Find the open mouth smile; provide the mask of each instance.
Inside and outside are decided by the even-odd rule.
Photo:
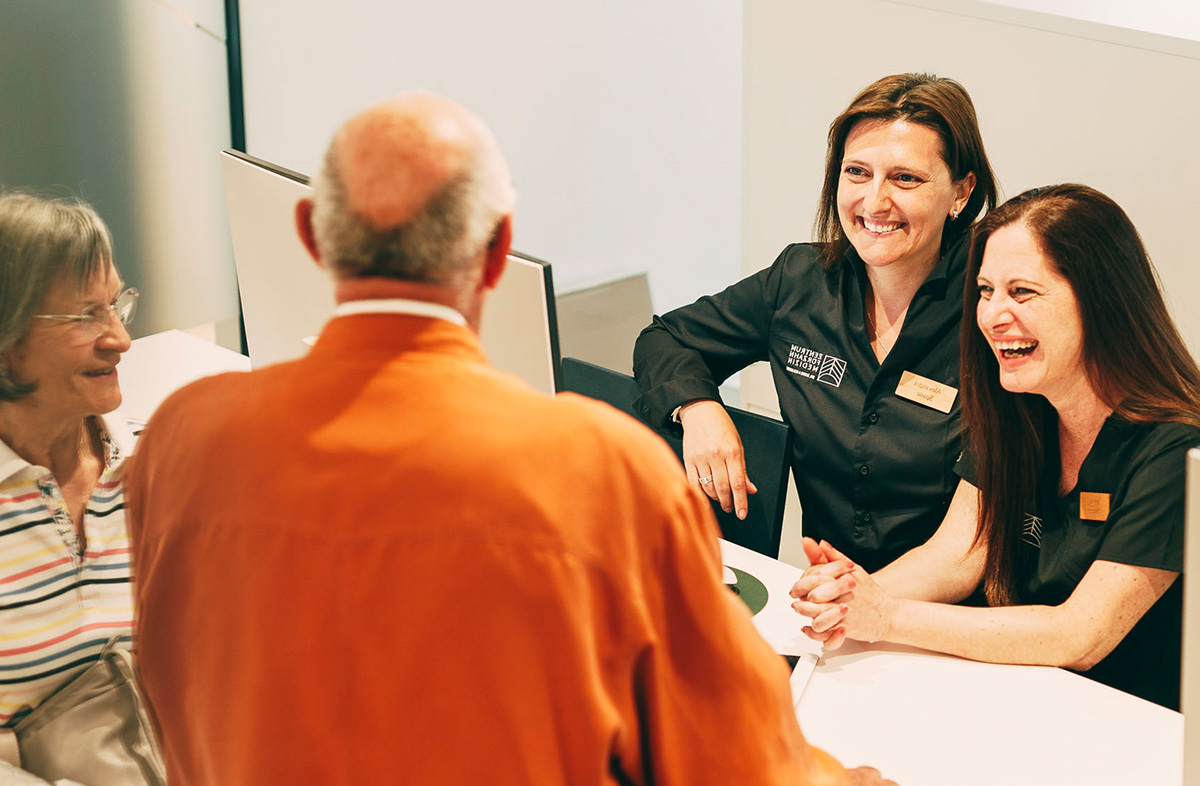
[[[1013,359],[1023,357],[1032,353],[1038,345],[1038,341],[1026,340],[1024,341],[997,341],[993,344],[1002,357],[1009,359]]]
[[[878,235],[886,235],[899,230],[906,226],[906,222],[882,221],[868,219],[860,216],[858,219],[860,225],[870,233]]]

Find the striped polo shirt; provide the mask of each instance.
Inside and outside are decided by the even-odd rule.
[[[126,422],[118,416],[97,419],[105,452],[105,468],[87,505],[84,520],[85,542],[81,543],[56,481],[46,467],[29,464],[0,440],[0,726],[10,726],[96,659],[107,641],[116,635],[124,648],[130,648],[133,612],[129,542],[123,506],[123,480],[126,457],[131,453],[133,437]]]

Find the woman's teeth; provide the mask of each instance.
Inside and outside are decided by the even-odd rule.
[[[903,222],[879,222],[873,221],[863,218],[861,220],[864,227],[869,231],[876,234],[886,234],[898,230],[903,226]]]
[[[1004,341],[1002,342],[994,342],[997,349],[1005,358],[1014,358],[1023,356],[1032,352],[1039,343],[1036,341]]]

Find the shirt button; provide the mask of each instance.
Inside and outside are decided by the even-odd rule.
[[[879,417],[877,413],[873,412],[868,416],[868,420],[872,425],[878,422]]]
[[[858,470],[860,475],[865,476],[869,474],[869,468],[865,465],[861,465]]]
[[[861,521],[864,523],[868,523],[871,521],[872,515],[869,511],[864,511],[861,515]]]

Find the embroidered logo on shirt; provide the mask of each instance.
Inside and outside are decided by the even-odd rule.
[[[839,388],[847,367],[847,362],[837,357],[792,344],[789,351],[786,367],[788,371]]]
[[[1036,548],[1041,548],[1042,521],[1040,518],[1031,514],[1026,514],[1022,534],[1022,541]]]

